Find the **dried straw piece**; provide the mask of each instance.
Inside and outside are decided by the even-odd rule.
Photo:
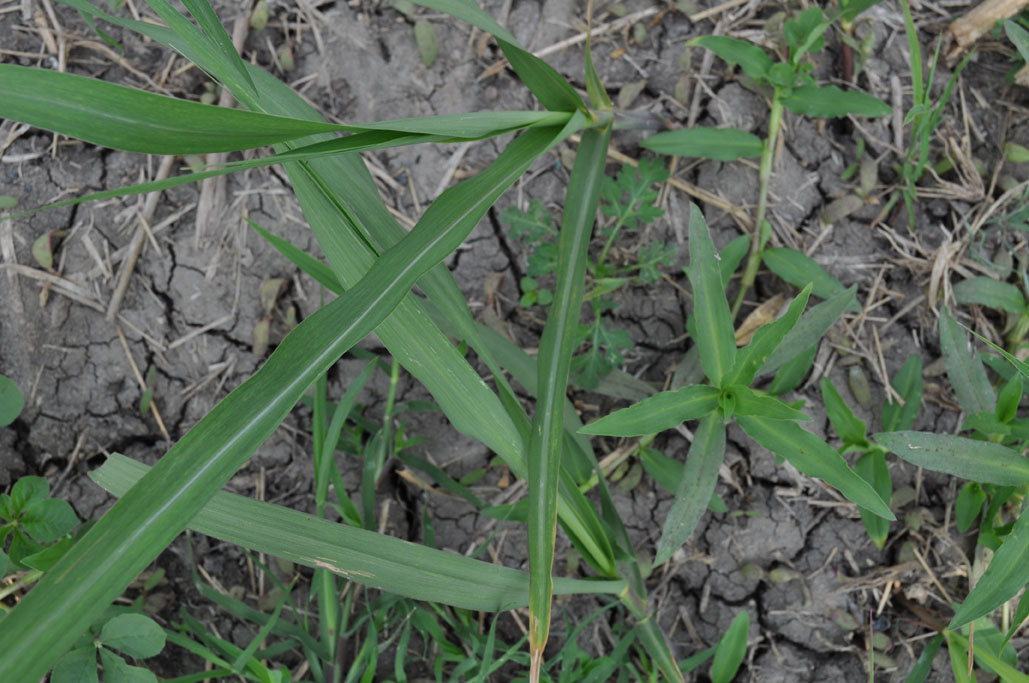
[[[948,29],[948,37],[955,43],[955,47],[948,53],[947,58],[950,63],[954,61],[984,34],[991,30],[997,21],[1007,19],[1019,13],[1029,4],[1029,0],[985,0],[972,10],[953,22]]]

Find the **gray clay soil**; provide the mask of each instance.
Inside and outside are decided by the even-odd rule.
[[[233,175],[211,221],[197,223],[198,187],[185,186],[163,194],[148,222],[155,234],[145,244],[115,325],[104,318],[122,253],[136,231],[143,201],[132,198],[55,209],[0,225],[4,262],[32,268],[31,243],[47,230],[70,231],[60,252],[60,273],[80,287],[78,301],[52,290],[45,306],[40,305],[41,282],[9,268],[0,274],[0,370],[25,389],[27,409],[10,428],[0,430],[0,491],[24,474],[43,474],[84,520],[99,517],[113,501],[84,476],[113,451],[153,464],[171,445],[151,416],[140,416],[140,389],[131,366],[157,368],[155,399],[173,442],[263,362],[250,349],[262,280],[280,276],[290,283],[272,330],[273,345],[283,334],[281,312],[292,303],[302,318],[318,308],[321,290],[245,226],[243,216],[318,254],[283,174],[276,169]],[[740,609],[751,612],[750,649],[740,681],[864,681],[864,636],[840,626],[843,611],[862,621],[879,609],[883,586],[895,582],[874,623],[891,638],[896,669],[881,672],[878,680],[902,680],[930,631],[914,607],[942,614],[925,571],[898,563],[898,539],[919,538],[934,572],[956,596],[968,589],[962,573],[970,539],[945,526],[956,482],[891,460],[894,485],[912,492],[899,517],[921,523],[896,522],[883,552],[871,545],[854,508],[733,430],[718,490],[731,513],[706,515],[687,546],[649,579],[659,620],[682,658],[712,645]],[[908,233],[902,207],[873,230],[882,206],[871,204],[829,228],[818,221],[823,208],[853,186],[839,178],[855,158],[858,138],[880,162],[879,186],[894,182],[891,119],[817,122],[789,115],[772,186],[771,218],[778,242],[804,248],[821,239],[813,256],[846,285],[858,284],[861,300],[890,296],[855,332],[868,345],[875,326],[890,376],[915,352],[926,363],[926,400],[916,428],[954,432],[958,415],[936,360],[941,356],[932,310],[925,304],[908,305],[925,292],[934,255],[954,238],[961,217],[986,196],[928,200],[919,206],[915,231]],[[296,68],[285,77],[330,118],[356,121],[504,108],[532,108],[531,97],[508,72],[480,79],[498,53],[465,24],[428,13],[439,38],[439,58],[427,69],[420,61],[411,23],[384,2],[272,1],[272,23],[248,36],[244,56],[273,69],[271,47],[283,44],[283,20],[305,26],[294,46]],[[646,82],[630,106],[677,122],[735,126],[763,134],[767,104],[697,49],[688,65],[682,59],[686,39],[723,29],[730,16],[750,17],[741,27],[756,30],[778,7],[759,1],[696,23],[666,5],[630,0],[621,9],[661,12],[639,45],[619,31],[597,44],[600,74],[616,96],[627,83]],[[540,314],[517,306],[527,255],[497,218],[503,207],[535,198],[557,210],[567,178],[568,146],[549,155],[498,204],[449,263],[476,316],[487,316],[526,349],[537,346]],[[0,153],[0,191],[28,207],[153,177],[161,160],[96,148],[31,129]],[[677,244],[679,257],[666,282],[623,292],[613,318],[637,342],[623,370],[660,387],[691,345],[683,333],[687,302],[681,293],[688,197],[673,190],[651,234]],[[969,66],[943,132],[961,139],[992,169],[999,159],[998,139],[1028,143],[1027,95],[1006,85],[1004,56],[987,49]],[[123,44],[126,67],[113,60],[75,12],[59,5],[55,9],[69,40],[68,71],[151,89],[155,78],[166,93],[195,99],[204,92],[204,75],[136,35],[109,29]],[[168,577],[150,598],[159,621],[174,621],[183,607],[238,645],[249,642],[254,630],[208,604],[192,589],[189,554],[221,585],[250,587],[245,557],[237,548],[196,536],[173,544],[156,562]],[[458,154],[457,176],[477,172],[501,149],[490,141],[468,146],[422,146],[367,155],[382,181],[383,196],[400,214],[411,217],[439,192],[441,170]],[[309,412],[300,407],[232,480],[231,490],[311,511]],[[462,553],[484,540],[487,521],[468,506],[421,493],[393,474],[385,483],[379,501],[390,500],[387,533],[417,540],[421,505],[429,505],[439,545]],[[579,33],[586,3],[567,0],[488,0],[484,6],[531,49],[539,50]],[[876,46],[857,82],[871,93],[891,102],[891,78],[911,84],[900,7],[886,0],[859,30],[874,33]],[[411,417],[407,433],[430,438],[420,449],[457,476],[490,463],[490,452],[431,413]],[[37,32],[30,31],[39,2],[0,2],[0,61],[54,68]],[[758,191],[752,164],[708,162],[678,165],[677,176],[737,207],[751,207]],[[631,490],[616,489],[617,502],[635,543],[650,553],[671,498],[645,475]],[[503,525],[498,559],[513,568],[527,566],[522,528]],[[547,56],[549,61],[580,87],[583,52],[579,44]],[[718,206],[703,207],[720,247],[739,234],[739,226]],[[839,39],[834,33],[814,72],[823,80],[839,79]],[[195,671],[201,663],[170,647],[158,664],[161,675]],[[338,396],[360,369],[360,361],[344,360],[330,373],[330,396]],[[817,370],[844,388],[847,374],[825,341]],[[586,420],[625,404],[601,395],[579,393]],[[828,431],[813,378],[795,395],[808,401],[817,433]],[[927,12],[920,15],[926,50],[950,18]],[[673,432],[655,443],[663,452],[682,459],[689,444]],[[753,298],[761,301],[789,288],[771,276],[761,276]],[[640,159],[640,132],[616,135],[617,150]],[[387,387],[380,374],[362,398],[374,416]],[[600,603],[586,599],[558,603],[571,615],[589,615]],[[402,376],[399,400],[429,398],[421,387]],[[873,407],[885,400],[875,366],[859,359],[873,384]],[[681,78],[698,72],[685,105],[672,97]],[[942,653],[929,680],[953,680]],[[480,494],[497,498],[499,473],[491,471]],[[230,26],[241,10],[221,2],[220,17]],[[763,578],[776,567],[793,570],[785,583]],[[503,633],[520,636],[513,621],[501,619]],[[386,356],[374,336],[362,346]],[[875,431],[878,415],[857,409]],[[18,126],[0,124],[0,143]],[[615,442],[598,440],[598,453],[612,450]],[[601,4],[600,21],[617,18]],[[593,633],[589,648],[607,643]]]

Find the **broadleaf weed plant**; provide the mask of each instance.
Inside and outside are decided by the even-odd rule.
[[[470,113],[352,125],[329,125],[290,88],[240,58],[206,0],[183,0],[188,16],[164,0],[146,0],[164,25],[117,17],[82,0],[61,0],[89,18],[133,30],[184,55],[236,98],[244,110],[211,107],[63,73],[0,64],[0,115],[107,147],[140,153],[178,155],[244,150],[274,144],[276,155],[65,201],[69,203],[163,189],[242,169],[282,163],[328,265],[263,232],[272,243],[339,296],[293,328],[254,375],[228,395],[150,468],[114,453],[93,477],[120,500],[64,553],[0,623],[0,681],[38,680],[90,628],[125,587],[186,528],[317,569],[318,633],[291,634],[330,659],[349,632],[339,600],[342,582],[466,610],[494,612],[528,605],[529,680],[541,680],[551,666],[545,659],[554,593],[611,594],[636,623],[630,632],[650,675],[681,681],[684,674],[650,611],[644,577],[649,574],[630,541],[586,435],[648,436],[690,420],[700,420],[655,555],[661,565],[688,539],[711,499],[725,447],[726,424],[734,419],[753,439],[811,476],[821,478],[871,514],[894,518],[886,502],[832,447],[797,424],[810,418],[774,395],[788,390],[810,366],[809,350],[853,301],[855,290],[829,287],[826,300],[805,312],[809,298],[825,281],[806,281],[782,317],[759,328],[748,345],[737,348],[725,285],[747,251],[738,249],[732,268],[721,265],[701,210],[691,205],[689,241],[693,310],[690,325],[703,378],[620,410],[583,428],[566,395],[572,372],[600,376],[603,362],[577,368],[574,357],[584,338],[580,317],[584,301],[603,300],[601,280],[630,275],[607,259],[609,244],[633,222],[653,216],[649,187],[662,176],[655,165],[605,181],[606,156],[616,116],[586,48],[585,74],[589,103],[556,71],[521,47],[515,38],[474,4],[451,0],[429,0],[419,4],[453,15],[492,35],[519,77],[546,110]],[[528,573],[379,534],[373,528],[374,483],[391,454],[401,458],[392,421],[399,408],[390,398],[380,430],[360,446],[363,462],[361,506],[346,500],[332,461],[346,421],[371,365],[332,407],[326,395],[324,372],[373,330],[389,351],[391,388],[402,367],[422,384],[456,429],[481,441],[527,484]],[[581,135],[556,236],[548,314],[536,359],[499,341],[475,321],[443,259],[458,248],[498,198],[542,156],[575,133]],[[802,56],[819,48],[829,21],[815,8],[785,24],[789,59],[775,63],[758,47],[728,39],[701,38],[695,42],[738,64],[772,95],[770,136],[755,146],[734,132],[720,133],[760,154],[763,188],[742,289],[765,247],[768,176],[784,106],[804,114],[884,113],[879,100],[814,85]],[[408,233],[392,218],[357,152],[411,144],[472,141],[519,132],[488,168],[443,192]],[[219,491],[313,385],[316,514],[308,515]],[[714,654],[711,676],[730,681],[746,650],[747,619],[739,615]],[[553,578],[552,571],[558,522],[593,574],[589,579]],[[589,251],[597,210],[612,219],[602,252],[591,268],[599,290],[586,291]],[[505,375],[505,369],[537,399],[531,420]],[[473,351],[492,374],[495,390],[489,387],[452,340]],[[255,652],[223,649],[233,674],[243,670]],[[594,325],[588,335],[595,350],[620,344]],[[663,257],[653,253],[630,274],[645,279]],[[311,666],[315,680],[341,680],[342,670]],[[328,521],[330,487],[346,525]],[[595,486],[600,510],[582,493],[586,483]],[[753,385],[776,371],[767,391]],[[268,633],[285,622],[266,618]],[[372,635],[379,624],[372,616],[365,623]],[[284,586],[278,614],[291,592]]]

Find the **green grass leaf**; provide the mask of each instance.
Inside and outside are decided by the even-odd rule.
[[[875,449],[859,458],[855,464],[855,472],[869,483],[883,501],[890,501],[892,494],[892,482],[884,453],[880,449]],[[889,521],[863,507],[859,508],[863,524],[870,538],[875,546],[880,549],[884,547],[889,531]]]
[[[1008,486],[1019,486],[1029,483],[1029,461],[1018,452],[1000,444],[951,435],[909,431],[874,434],[875,441],[903,459],[913,464],[973,481]]]
[[[740,65],[746,75],[758,81],[766,80],[773,63],[770,57],[760,48],[748,42],[724,36],[701,36],[688,42],[687,45],[698,45],[712,51],[727,63]]]
[[[659,132],[643,140],[641,146],[660,154],[728,161],[761,156],[763,147],[761,139],[747,131],[731,128],[717,128],[701,126],[682,130]]]
[[[212,106],[151,93],[95,79],[52,71],[0,63],[0,116],[115,149],[156,154],[185,154],[241,150],[339,129],[332,124],[279,117],[236,109]]]
[[[892,108],[884,102],[868,94],[851,90],[844,91],[834,85],[824,86],[806,85],[794,89],[782,100],[784,105],[796,114],[820,117],[843,117],[851,114],[869,117],[878,117],[887,116],[892,113]]]
[[[855,416],[834,385],[828,377],[823,377],[820,384],[821,395],[830,421],[837,434],[845,445],[867,446],[866,429],[865,423]]]
[[[838,490],[851,501],[888,520],[896,519],[887,504],[879,496],[871,485],[850,469],[839,453],[819,438],[792,422],[771,420],[756,416],[739,416],[738,422],[745,432],[761,445],[792,463],[799,470],[807,475],[821,479]]]
[[[617,436],[639,436],[657,433],[674,427],[685,421],[700,418],[715,410],[718,405],[718,389],[705,385],[692,385],[676,391],[660,392],[633,405],[610,414],[581,428],[578,433]]]
[[[528,526],[530,575],[529,615],[530,629],[530,648],[534,670],[538,672],[550,627],[552,579],[561,455],[563,438],[564,404],[572,358],[577,342],[578,322],[581,310],[589,245],[601,193],[610,128],[603,131],[592,129],[583,134],[569,183],[559,239],[559,262],[553,300],[540,342],[538,374],[538,398],[528,451],[529,514]]]
[[[996,396],[987,376],[982,362],[977,353],[969,348],[969,341],[961,327],[951,315],[949,310],[944,306],[939,319],[940,341],[948,374],[959,403],[967,415],[983,412],[993,412],[996,402]]]
[[[734,618],[729,627],[718,643],[712,664],[710,675],[712,683],[730,683],[734,679],[746,653],[750,619],[747,610],[741,610]]]
[[[882,409],[881,419],[883,432],[910,430],[913,425],[921,406],[923,388],[922,367],[922,361],[920,355],[913,353],[908,358],[904,365],[891,381],[891,385],[897,393],[904,401],[903,405],[888,398]]]
[[[733,393],[734,401],[734,415],[754,415],[776,420],[811,421],[811,417],[802,412],[791,407],[776,397],[765,395],[743,386],[735,386],[728,389]]]
[[[770,374],[786,363],[812,348],[832,326],[844,311],[852,308],[856,291],[856,284],[813,307],[801,316],[799,320],[785,336],[758,371],[758,376]],[[754,335],[756,339],[761,330]]]
[[[791,302],[786,313],[776,320],[761,327],[756,331],[748,345],[737,352],[736,362],[731,375],[730,383],[748,386],[752,383],[756,374],[797,323],[805,309],[812,290],[812,285],[808,284]]]
[[[1006,282],[1001,282],[985,276],[977,276],[960,281],[952,287],[956,301],[961,304],[977,304],[1019,315],[1027,313],[1027,306],[1025,298],[1021,290],[1016,286]]]
[[[689,279],[693,289],[694,303],[693,317],[697,334],[695,341],[699,348],[701,363],[707,376],[714,385],[720,387],[724,385],[733,367],[736,356],[736,345],[732,319],[722,284],[718,253],[715,248],[703,215],[698,207],[691,203],[691,212],[689,228],[689,242],[690,256]]]
[[[717,482],[718,472],[725,453],[725,425],[716,413],[709,413],[701,422],[695,433],[675,495],[675,499],[664,523],[654,562],[657,567],[668,561],[674,552],[688,540],[708,506]]]
[[[845,291],[844,286],[813,259],[799,251],[787,247],[767,248],[762,257],[764,263],[774,273],[787,282],[801,289],[810,283],[813,288],[813,294],[822,299],[830,299]],[[851,310],[858,309],[855,302]]]
[[[529,576],[524,572],[473,559],[358,528],[335,523],[296,511],[225,492],[217,492],[189,522],[188,528],[260,552],[271,554],[306,566],[326,568],[357,583],[415,598],[483,611],[496,611],[527,605]],[[115,496],[125,496],[152,468],[115,453],[90,477]],[[555,583],[555,593],[566,594],[582,591],[612,593],[624,587],[623,581],[559,580]]]

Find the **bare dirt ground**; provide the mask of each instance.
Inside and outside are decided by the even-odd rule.
[[[281,309],[292,303],[302,318],[320,305],[321,290],[247,227],[244,216],[318,253],[283,173],[275,169],[230,175],[222,188],[180,187],[156,198],[113,200],[51,210],[0,225],[0,370],[22,386],[28,401],[21,418],[0,433],[0,490],[25,474],[42,474],[84,520],[98,517],[113,501],[84,476],[113,451],[152,463],[263,360],[251,351],[261,281],[282,276],[290,285]],[[706,516],[685,549],[649,579],[659,620],[683,657],[711,646],[741,608],[751,613],[750,649],[741,681],[867,681],[863,665],[867,624],[889,635],[895,667],[881,670],[879,680],[902,680],[930,633],[924,617],[948,613],[943,589],[957,600],[966,593],[972,537],[958,535],[951,510],[958,482],[891,460],[899,520],[882,552],[870,543],[853,505],[793,470],[734,430],[719,489],[730,513]],[[965,217],[994,201],[1003,141],[1029,143],[1028,94],[1005,82],[1009,49],[988,40],[964,73],[934,144],[948,143],[985,165],[985,181],[971,186],[947,175],[948,191],[920,202],[912,232],[902,205],[882,216],[900,144],[897,119],[816,121],[788,114],[771,191],[774,240],[809,252],[845,285],[857,284],[865,312],[849,317],[833,338],[854,351],[824,341],[814,371],[797,394],[819,415],[818,379],[827,373],[846,394],[847,363],[859,364],[872,383],[872,409],[884,401],[883,378],[896,372],[910,353],[920,353],[926,366],[926,398],[916,428],[954,433],[959,415],[941,366],[934,310],[952,275],[974,271],[971,253],[956,251]],[[454,20],[423,11],[439,35],[439,57],[430,68],[422,65],[410,21],[386,3],[284,0],[271,3],[271,23],[246,37],[243,54],[287,80],[332,120],[360,121],[534,105],[527,91],[504,69],[484,77],[499,55],[481,34]],[[731,125],[764,134],[767,101],[741,86],[720,61],[683,44],[693,36],[730,32],[757,40],[779,6],[763,2],[669,6],[646,0],[597,6],[597,54],[601,76],[623,105],[686,124]],[[41,0],[0,1],[0,61],[65,70],[195,100],[205,92],[206,78],[182,59],[134,35],[109,28],[126,49],[120,54],[103,43],[73,10]],[[535,198],[554,208],[563,196],[569,147],[552,152],[505,198],[449,262],[476,315],[488,315],[526,349],[536,346],[542,321],[517,304],[527,253],[498,220],[499,209]],[[0,194],[15,196],[23,208],[156,177],[162,160],[97,148],[8,122],[0,124]],[[688,303],[681,292],[688,194],[671,186],[661,199],[667,214],[650,229],[678,245],[678,264],[654,287],[627,291],[614,315],[637,343],[623,370],[659,387],[667,381],[691,344],[683,332]],[[483,144],[422,146],[366,155],[385,197],[401,219],[413,219],[449,182],[482,169],[501,146]],[[307,409],[299,408],[232,481],[232,490],[308,511],[312,506]],[[582,41],[559,45],[583,31],[584,3],[567,0],[489,0],[484,7],[532,51],[549,50],[546,59],[581,87]],[[718,199],[701,203],[720,247],[741,232],[737,219],[756,202],[755,164],[679,161],[673,175],[696,196],[703,190]],[[422,493],[394,474],[386,484],[389,534],[416,538],[421,505],[429,504],[440,546],[462,552],[482,541],[485,521],[471,507]],[[910,103],[910,68],[899,6],[889,0],[871,9],[858,31],[873,38],[871,54],[856,80],[862,88],[886,101]],[[156,562],[169,573],[154,606],[158,620],[175,620],[182,606],[242,645],[254,632],[203,601],[192,588],[184,543],[177,543]],[[407,433],[432,439],[420,448],[456,477],[489,462],[490,453],[431,414],[408,422]],[[638,546],[651,551],[671,498],[645,474],[635,487],[617,491],[619,507]],[[840,179],[861,142],[878,163],[876,188],[866,206],[830,226],[819,220],[824,208],[855,184]],[[251,568],[237,549],[194,536],[191,548],[201,568],[222,585],[256,590]],[[55,229],[68,231],[57,268],[65,286],[51,286],[44,306],[40,273],[29,251],[36,236]],[[925,53],[964,5],[923,1],[917,13]],[[814,74],[827,82],[841,78],[840,37],[832,31]],[[522,531],[511,525],[496,548],[500,562],[526,566]],[[156,368],[155,398],[162,422],[139,411],[140,376]],[[140,256],[129,274],[120,306],[107,318],[127,253],[140,239]],[[623,404],[600,395],[578,395],[586,419]],[[340,395],[359,364],[344,360],[331,374],[330,395]],[[750,297],[754,305],[789,287],[767,274]],[[641,133],[617,134],[616,151],[639,160]],[[689,444],[674,433],[654,445],[681,460]],[[168,674],[196,669],[196,662],[171,652],[162,663]],[[380,377],[363,398],[373,415],[387,388]],[[222,3],[218,11],[227,27],[246,16],[236,4]],[[926,565],[899,557],[905,540],[916,541]],[[296,68],[285,74],[275,52],[289,42]],[[429,397],[404,377],[400,400]],[[930,680],[952,680],[941,653]],[[992,320],[981,311],[964,311],[987,334]],[[560,607],[584,615],[600,604],[585,601]],[[481,495],[503,495],[493,472]],[[874,432],[879,410],[857,408]],[[1027,171],[1007,163],[1001,172],[1024,181]],[[272,329],[273,345],[284,333],[280,315]],[[364,347],[385,355],[374,337]],[[830,431],[823,416],[814,431]],[[851,631],[844,614],[863,626]],[[520,636],[513,620],[503,630]],[[617,444],[598,442],[601,454]]]

